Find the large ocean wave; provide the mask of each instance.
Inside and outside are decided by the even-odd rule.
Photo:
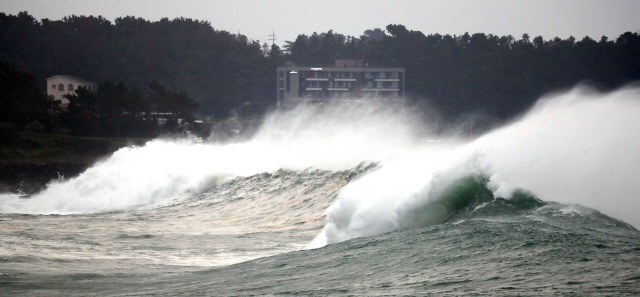
[[[515,193],[530,193],[543,200],[590,207],[639,227],[640,221],[636,211],[640,208],[640,184],[636,181],[640,173],[640,120],[640,91],[636,88],[627,88],[603,95],[585,87],[578,87],[566,93],[549,95],[541,100],[521,118],[468,143],[458,145],[446,151],[421,150],[413,155],[384,164],[381,169],[347,185],[327,211],[327,225],[308,247],[312,248],[357,237],[374,235],[395,230],[427,226],[444,222],[469,203],[476,190],[464,188],[465,181],[486,179],[486,186],[495,198],[512,198]]]
[[[316,247],[349,239],[445,222],[476,201],[478,193],[491,192],[490,199],[512,199],[515,193],[523,193],[541,200],[588,206],[638,227],[640,223],[636,211],[640,206],[640,184],[635,181],[640,174],[640,120],[640,89],[631,87],[608,93],[600,93],[585,87],[578,87],[568,92],[549,95],[539,101],[530,111],[511,123],[472,140],[449,137],[429,135],[430,129],[408,110],[372,106],[353,108],[304,108],[271,114],[251,139],[238,142],[197,144],[192,142],[161,139],[151,141],[144,146],[123,148],[74,179],[51,183],[46,190],[28,199],[0,196],[0,213],[60,214],[88,213],[131,208],[163,202],[212,189],[235,179],[283,169],[301,171],[311,168],[332,171],[349,170],[364,162],[376,162],[378,168],[348,183],[326,211],[327,224],[309,247]]]
[[[148,142],[144,146],[123,148],[108,158],[96,164],[77,177],[63,181],[53,181],[46,190],[28,199],[17,199],[13,196],[0,196],[0,212],[7,213],[51,214],[74,214],[123,209],[174,199],[188,193],[198,193],[218,186],[235,178],[284,169],[301,171],[310,168],[336,171],[354,168],[363,161],[382,161],[392,159],[414,149],[416,138],[417,119],[405,110],[390,110],[375,106],[366,106],[359,108],[336,108],[320,109],[304,107],[288,112],[277,112],[270,115],[252,138],[245,141],[221,143],[196,143],[185,140],[158,139]]]

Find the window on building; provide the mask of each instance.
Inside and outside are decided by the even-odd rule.
[[[58,86],[58,90],[60,91],[64,91],[64,86],[61,82]]]
[[[57,89],[55,84],[53,84],[52,87],[52,89]]]
[[[73,84],[69,84],[68,87],[68,91],[73,91],[74,89],[74,85]]]

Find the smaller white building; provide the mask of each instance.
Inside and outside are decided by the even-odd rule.
[[[56,75],[47,79],[47,95],[53,96],[55,100],[61,100],[60,106],[65,107],[69,104],[69,100],[63,97],[64,95],[69,94],[75,94],[75,90],[76,90],[80,87],[84,87],[94,92],[97,90],[97,84],[77,77],[65,75]]]

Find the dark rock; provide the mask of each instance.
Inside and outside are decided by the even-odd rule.
[[[50,181],[62,178],[68,179],[77,176],[98,160],[96,158],[76,157],[70,158],[38,159],[0,160],[0,193],[16,193],[33,194],[43,190]]]

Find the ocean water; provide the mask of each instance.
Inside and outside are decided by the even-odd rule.
[[[351,108],[300,109],[270,115],[252,138],[240,141],[193,143],[186,140],[153,140],[142,147],[123,148],[74,179],[51,182],[45,191],[27,198],[9,194],[0,195],[0,296],[323,296],[422,296],[426,295],[537,296],[635,296],[640,294],[640,153],[640,88],[630,87],[603,94],[582,86],[566,92],[547,95],[519,119],[471,140],[455,133],[437,135],[411,111],[378,106]]]

